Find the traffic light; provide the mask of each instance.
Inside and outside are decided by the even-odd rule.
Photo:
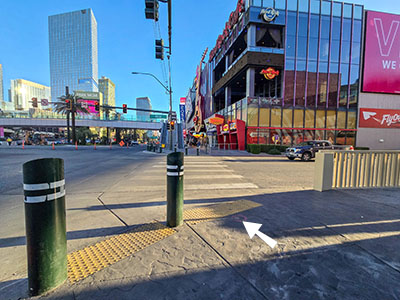
[[[164,43],[162,39],[158,40],[155,40],[155,45],[156,59],[159,59],[164,60]]]
[[[37,108],[38,106],[38,99],[36,98],[32,98],[32,107]]]
[[[145,13],[146,19],[153,19],[157,22],[159,18],[159,5],[158,0],[145,0]]]
[[[72,101],[69,99],[67,99],[65,100],[67,109],[72,110]]]
[[[123,113],[127,113],[127,104],[123,104]]]
[[[170,125],[171,123],[171,130],[174,130],[175,126],[175,121],[171,121]]]
[[[96,101],[95,104],[95,111],[99,112],[100,108],[99,102]]]
[[[167,125],[167,131],[170,131],[171,129],[170,123],[168,120]]]

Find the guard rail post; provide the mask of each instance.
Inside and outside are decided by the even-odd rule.
[[[35,296],[40,295],[62,284],[67,278],[67,253],[66,230],[65,194],[64,165],[64,160],[57,158],[45,158],[27,162],[23,166],[23,178],[26,236],[28,268],[28,276],[29,296]]]
[[[167,225],[170,227],[176,227],[181,225],[183,221],[183,190],[184,160],[184,156],[182,152],[174,152],[167,155]]]
[[[314,172],[314,189],[321,192],[333,189],[332,188],[333,182],[334,156],[334,153],[321,151],[316,153],[315,165]]]

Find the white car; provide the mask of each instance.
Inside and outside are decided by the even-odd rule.
[[[140,144],[136,141],[131,141],[130,146],[137,146]]]

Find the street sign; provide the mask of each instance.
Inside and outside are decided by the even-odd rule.
[[[44,106],[48,106],[49,102],[48,103],[48,99],[41,99],[41,105]]]
[[[173,121],[177,121],[177,115],[175,111],[171,111],[173,112],[170,112],[172,122]]]
[[[152,114],[151,116],[150,114],[150,119],[166,119],[167,117],[167,115],[157,114]]]

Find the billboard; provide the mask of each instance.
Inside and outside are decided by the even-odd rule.
[[[364,58],[363,86],[362,87],[363,92],[400,94],[400,15],[396,15],[372,11],[368,11],[366,19],[365,49]]]
[[[181,99],[180,97],[180,121],[183,123],[187,122],[186,121],[185,111],[186,97],[182,97]]]
[[[100,113],[95,110],[95,103],[98,102],[100,103],[100,93],[98,92],[84,91],[74,91],[74,94],[77,99],[77,103],[87,103],[85,104],[81,105],[85,107],[86,107],[90,114],[98,115]]]
[[[359,127],[362,128],[400,128],[400,110],[383,109],[367,108],[360,108]]]
[[[87,103],[86,107],[90,114],[94,114],[96,115],[100,113],[95,110],[95,103],[100,101],[98,100],[89,100],[83,99],[79,99],[78,98],[77,103]],[[84,106],[86,105],[81,105]]]

